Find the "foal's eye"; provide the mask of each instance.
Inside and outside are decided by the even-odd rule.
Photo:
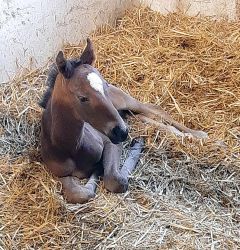
[[[83,96],[79,96],[78,98],[82,104],[83,103],[89,101],[89,99],[88,98]]]

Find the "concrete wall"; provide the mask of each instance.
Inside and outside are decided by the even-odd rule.
[[[234,20],[239,14],[239,4],[240,0],[50,0],[0,0],[0,83],[13,78],[15,74],[21,74],[26,67],[28,69],[43,66],[48,60],[48,58],[53,56],[62,46],[65,42],[72,43],[78,43],[99,25],[107,22],[111,22],[125,10],[133,5],[143,3],[153,9],[165,14],[169,12],[177,11],[179,9],[190,15],[195,15],[199,13],[206,15],[212,15],[218,17],[227,17]]]

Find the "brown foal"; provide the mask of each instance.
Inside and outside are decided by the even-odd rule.
[[[130,111],[136,115],[143,121],[151,123],[168,130],[179,135],[189,135],[200,138],[208,136],[204,132],[192,130],[180,124],[174,120],[163,110],[156,106],[149,104],[143,104],[121,90],[107,83],[101,75],[93,66],[95,59],[94,49],[91,41],[87,38],[87,45],[79,59],[73,60],[66,60],[62,52],[59,52],[56,59],[56,65],[51,69],[48,80],[49,87],[42,100],[41,106],[45,108],[42,118],[41,129],[41,143],[42,147],[41,151],[42,157],[48,169],[61,181],[66,199],[72,203],[83,203],[94,197],[99,176],[103,174],[103,179],[104,185],[109,191],[118,193],[127,191],[129,176],[135,168],[140,156],[143,145],[143,139],[134,139],[128,157],[120,170],[120,159],[122,148],[121,142],[127,139],[128,129],[124,121],[120,115],[121,112]],[[90,178],[85,186],[80,185],[79,180],[83,178]],[[162,123],[160,119],[165,120],[168,125]],[[156,117],[159,121],[154,120]]]

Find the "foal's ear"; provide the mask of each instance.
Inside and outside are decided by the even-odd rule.
[[[81,64],[86,64],[93,65],[96,59],[95,53],[94,52],[94,48],[93,44],[89,38],[87,38],[87,44],[85,48],[80,57],[80,60]]]
[[[71,78],[74,72],[74,66],[70,63],[72,62],[68,61],[65,59],[62,51],[59,51],[59,52],[56,58],[56,62],[59,72],[62,73],[63,76],[68,79]]]

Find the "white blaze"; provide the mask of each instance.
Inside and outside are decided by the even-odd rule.
[[[89,81],[92,88],[99,92],[104,96],[103,83],[101,79],[96,73],[92,72],[88,74],[87,77],[88,81]]]

